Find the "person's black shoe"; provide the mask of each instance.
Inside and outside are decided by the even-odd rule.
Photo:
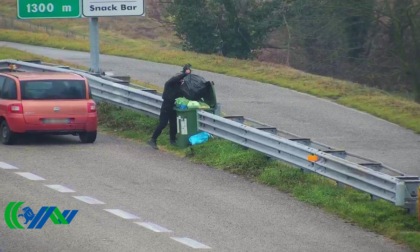
[[[157,140],[151,139],[146,143],[149,145],[153,148],[157,150],[158,149],[156,141]]]
[[[173,146],[176,146],[176,140],[170,140],[170,144]]]

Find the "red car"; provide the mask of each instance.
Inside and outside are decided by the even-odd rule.
[[[86,78],[77,74],[71,73],[45,72],[8,72],[6,73],[0,73],[0,139],[3,144],[13,144],[18,135],[25,133],[48,134],[69,134],[78,135],[82,143],[92,143],[96,140],[97,132],[97,118],[96,103],[92,100],[89,86]]]

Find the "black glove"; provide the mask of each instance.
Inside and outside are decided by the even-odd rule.
[[[189,73],[191,73],[191,68],[191,64],[187,63],[189,64],[184,65],[182,72],[185,74],[187,70],[190,70]]]

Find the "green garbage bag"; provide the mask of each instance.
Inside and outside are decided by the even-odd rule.
[[[189,100],[184,97],[180,97],[175,99],[175,107],[178,108],[183,109],[187,109],[188,105],[188,103],[191,101]]]
[[[210,107],[207,103],[203,102],[199,102],[200,106],[198,107],[201,109],[210,109]]]
[[[189,101],[187,105],[188,108],[198,108],[200,107],[200,103],[197,101]]]

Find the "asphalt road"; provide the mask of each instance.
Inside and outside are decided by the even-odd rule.
[[[219,251],[406,251],[408,250],[383,237],[361,229],[314,207],[309,206],[273,189],[209,167],[193,164],[187,160],[154,150],[143,144],[121,139],[100,133],[94,145],[79,144],[77,137],[50,137],[25,139],[15,146],[0,146],[0,216],[4,216],[6,204],[13,201],[23,201],[36,212],[43,206],[57,206],[62,211],[66,209],[78,209],[78,213],[70,225],[55,225],[49,220],[41,230],[12,230],[0,221],[0,251],[188,251],[197,248]],[[379,125],[385,129],[390,128],[407,136],[416,137],[418,150],[418,136],[387,122],[316,98],[264,84],[197,71],[207,78],[215,81],[218,98],[226,112],[234,114],[242,113],[247,116],[282,128],[290,124],[291,132],[303,135],[299,130],[305,130],[304,126],[291,126],[293,121],[305,121],[305,115],[310,113],[301,108],[301,103],[309,103],[302,107],[310,108],[311,103],[318,104],[323,112],[332,106],[331,116],[345,112],[349,114],[346,118],[359,118],[359,123],[371,127]],[[130,75],[135,79],[161,84],[175,72],[179,71],[181,67],[165,65],[109,56],[101,56],[102,69]],[[0,42],[0,46],[7,44],[29,52],[89,66],[89,54]],[[340,126],[324,124],[325,130],[313,123],[308,125],[319,128],[313,132],[323,132],[321,140],[337,141],[339,137],[328,138],[328,131]],[[297,113],[286,114],[293,106],[275,108],[282,99],[293,99]],[[59,192],[46,186],[58,185],[74,190],[67,193]],[[276,93],[280,96],[271,102],[260,98],[264,92],[270,97]],[[39,176],[45,180],[29,180],[35,176]],[[347,139],[345,143],[353,144],[356,140]],[[347,126],[345,131],[352,132],[351,126]],[[357,137],[362,137],[371,131]]]

